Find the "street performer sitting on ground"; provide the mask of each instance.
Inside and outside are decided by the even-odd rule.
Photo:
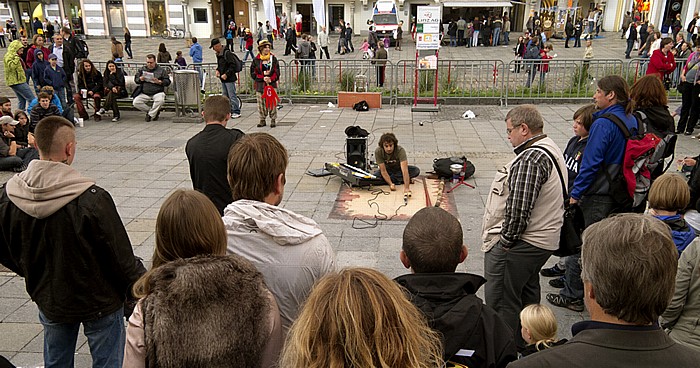
[[[395,184],[404,184],[404,194],[411,195],[410,186],[411,178],[417,177],[420,173],[420,169],[416,166],[408,165],[407,156],[405,149],[398,145],[398,141],[396,137],[393,133],[385,133],[380,137],[379,146],[375,151],[375,157],[379,170],[375,172],[375,176],[381,176],[390,187],[391,191],[396,191]]]

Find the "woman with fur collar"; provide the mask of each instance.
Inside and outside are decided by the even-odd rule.
[[[226,233],[219,212],[206,196],[193,190],[178,190],[163,203],[156,221],[156,245],[153,257],[153,268],[134,284],[134,295],[141,298],[129,319],[123,367],[182,367],[186,366],[227,367],[235,361],[237,365],[249,367],[270,367],[276,364],[284,340],[277,303],[265,284],[262,276],[249,261],[237,255],[226,256]]]

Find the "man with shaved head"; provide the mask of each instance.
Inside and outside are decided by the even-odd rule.
[[[128,236],[111,197],[105,190],[95,185],[94,180],[84,177],[70,166],[76,155],[76,138],[73,124],[62,117],[54,116],[42,119],[35,129],[35,141],[41,159],[30,162],[26,171],[11,178],[0,195],[0,262],[25,280],[27,292],[38,307],[40,321],[44,328],[44,367],[73,367],[78,331],[82,323],[95,367],[118,367],[122,364],[125,334],[124,321],[124,303],[133,283],[146,271],[139,259],[134,256]]]

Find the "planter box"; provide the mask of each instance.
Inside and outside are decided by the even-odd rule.
[[[380,92],[338,92],[338,107],[347,107],[351,108],[358,102],[365,100],[368,104],[370,108],[382,108],[382,98]]]

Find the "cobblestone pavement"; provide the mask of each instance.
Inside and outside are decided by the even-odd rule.
[[[279,126],[273,129],[255,127],[258,113],[252,104],[244,102],[241,119],[233,120],[231,125],[247,132],[266,131],[277,137],[289,149],[290,161],[284,199],[281,206],[313,218],[320,224],[336,252],[338,266],[372,266],[393,277],[406,273],[398,258],[405,221],[381,221],[376,228],[361,230],[352,229],[350,220],[328,219],[342,181],[334,177],[315,178],[305,175],[306,170],[321,168],[324,162],[342,160],[345,140],[344,130],[347,125],[359,125],[372,132],[371,147],[375,147],[379,135],[387,131],[395,132],[411,161],[423,171],[431,170],[433,158],[459,153],[467,155],[477,168],[475,176],[469,181],[476,189],[462,187],[451,193],[464,229],[464,240],[470,251],[467,260],[458,270],[483,275],[483,253],[479,250],[481,222],[488,189],[497,168],[512,158],[512,148],[506,138],[504,118],[507,108],[495,106],[443,106],[439,113],[414,113],[406,106],[386,106],[382,109],[361,113],[348,109],[328,109],[325,105],[289,104],[279,111]],[[121,123],[87,121],[84,128],[78,128],[78,153],[74,166],[85,175],[93,178],[113,196],[136,253],[150,263],[154,245],[154,224],[161,202],[176,188],[191,188],[184,146],[187,140],[203,128],[203,124],[172,123],[173,112],[164,112],[160,121],[145,123],[141,112],[124,111]],[[26,294],[23,280],[11,273],[0,271],[0,353],[22,367],[42,366],[43,335],[36,306]],[[568,105],[539,105],[545,120],[545,131],[563,148],[571,134],[572,113],[580,106]],[[570,325],[588,315],[555,308],[560,324],[560,336],[570,337]],[[80,336],[76,356],[76,367],[90,367],[90,354],[84,336]],[[623,44],[616,39],[603,39],[597,50],[601,57],[616,55]],[[682,135],[679,140],[678,157],[697,153],[698,141]],[[134,46],[137,59],[148,52],[144,49],[161,41],[136,39]],[[497,53],[511,54],[502,48],[478,48],[482,58],[496,57]],[[100,55],[104,40],[89,40],[94,54]],[[473,120],[462,120],[461,114],[471,108],[478,116]],[[556,291],[542,278],[542,294]],[[0,182],[4,182],[13,174],[0,172]],[[168,41],[170,51],[183,41]],[[409,57],[412,51],[406,46],[401,57]],[[205,52],[206,61],[211,60],[211,52]],[[561,49],[560,56],[573,49]],[[464,53],[465,57],[477,57],[472,53]],[[447,48],[447,54],[458,51]],[[552,257],[548,266],[557,261]]]

